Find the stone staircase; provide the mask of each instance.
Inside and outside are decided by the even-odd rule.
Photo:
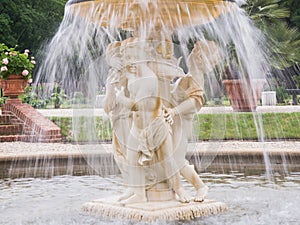
[[[0,142],[12,142],[16,141],[29,142],[61,142],[61,130],[51,121],[43,116],[28,104],[15,103],[13,102],[11,103],[7,103],[2,106],[2,114],[0,114]]]
[[[30,135],[30,130],[24,123],[24,122],[19,119],[14,115],[11,113],[6,113],[2,115],[0,115],[0,142],[22,141],[31,141],[34,137],[34,135]]]

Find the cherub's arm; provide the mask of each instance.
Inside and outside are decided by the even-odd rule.
[[[115,89],[114,85],[111,84],[109,79],[108,78],[106,85],[106,93],[105,97],[103,101],[103,105],[105,113],[108,114],[111,112],[116,104],[116,100]]]
[[[172,121],[173,118],[178,115],[185,114],[188,112],[192,112],[196,113],[198,110],[198,103],[196,99],[192,98],[189,98],[184,101],[180,103],[180,104],[173,108],[164,108],[165,114],[166,119]]]
[[[192,113],[196,113],[200,110],[204,103],[203,91],[202,89],[198,87],[198,83],[191,78],[193,77],[187,77],[185,78],[184,78],[188,85],[188,88],[186,88],[186,93],[188,97],[173,108],[166,108],[164,109],[165,113],[165,117],[168,122],[172,121],[175,116],[180,115],[188,114]],[[182,83],[178,84],[181,85],[181,84]]]
[[[116,102],[123,105],[124,106],[132,111],[137,111],[137,106],[134,100],[125,96],[125,89],[122,85],[121,89],[115,89],[116,93]]]

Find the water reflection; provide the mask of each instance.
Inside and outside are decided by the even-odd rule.
[[[76,224],[134,224],[123,221],[109,221],[83,214],[81,211],[81,205],[87,201],[120,194],[122,190],[120,177],[114,176],[104,178],[95,176],[82,176],[78,177],[68,176],[60,176],[49,179],[34,178],[26,179],[10,179],[0,180],[0,224],[59,224],[63,225]],[[208,199],[214,199],[227,203],[229,207],[228,212],[220,215],[207,217],[191,222],[182,221],[171,223],[159,223],[163,224],[274,224],[297,224],[300,219],[300,214],[298,213],[300,209],[300,172],[294,172],[285,177],[279,174],[275,174],[273,182],[266,180],[265,175],[246,176],[242,173],[222,174],[218,174],[206,173],[201,175],[210,188]],[[191,193],[194,189],[187,183],[184,184]]]

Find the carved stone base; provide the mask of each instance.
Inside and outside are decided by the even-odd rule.
[[[146,190],[146,194],[148,201],[152,202],[159,201],[159,202],[166,201],[170,201],[176,199],[175,193],[172,189],[168,184],[167,182],[161,182],[157,184],[156,184],[152,187]]]
[[[83,206],[83,211],[88,213],[92,215],[107,219],[111,219],[122,220],[151,222],[158,221],[167,221],[188,220],[192,220],[200,217],[205,216],[221,213],[227,210],[226,204],[221,202],[217,202],[213,200],[206,200],[202,203],[196,202],[185,203],[181,203],[177,201],[162,201],[132,204],[124,206],[122,205],[114,199],[99,199],[91,202],[85,203]]]

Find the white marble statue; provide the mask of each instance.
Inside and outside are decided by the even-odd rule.
[[[187,63],[189,69],[189,73],[186,76],[178,78],[173,86],[173,89],[171,93],[173,102],[173,108],[166,108],[166,119],[172,124],[173,136],[174,156],[178,164],[184,164],[179,173],[189,182],[193,185],[196,190],[194,201],[203,201],[208,191],[208,188],[202,181],[192,165],[189,165],[185,158],[188,145],[188,141],[191,137],[192,133],[192,124],[194,115],[198,112],[204,103],[203,93],[204,95],[204,75],[210,72],[218,62],[220,59],[220,55],[217,47],[214,42],[206,41],[200,41],[196,42],[192,51],[188,58]],[[212,54],[208,51],[213,51],[213,54]]]
[[[127,152],[129,183],[131,186],[132,195],[122,201],[123,204],[128,204],[147,201],[146,192],[145,168],[150,165],[150,167],[157,163],[162,164],[164,168],[164,176],[168,179],[170,186],[178,196],[180,201],[185,202],[189,201],[188,196],[182,187],[179,179],[179,175],[175,160],[172,156],[173,149],[172,146],[172,138],[169,124],[164,120],[162,104],[159,94],[159,87],[158,78],[154,72],[148,67],[147,62],[149,55],[147,55],[149,48],[148,43],[142,42],[135,38],[130,38],[122,42],[121,53],[125,62],[126,71],[124,73],[128,81],[127,86],[130,96],[127,98],[124,92],[125,88],[123,86],[117,93],[117,102],[133,112],[132,125],[127,143]],[[154,161],[155,158],[158,162]]]
[[[124,183],[128,189],[118,200],[123,204],[139,203],[148,201],[147,191],[159,188],[161,183],[166,185],[175,192],[179,201],[188,203],[191,199],[182,186],[179,173],[196,188],[195,201],[203,201],[207,193],[208,189],[194,169],[185,159],[188,143],[192,129],[192,119],[196,112],[200,110],[204,102],[203,96],[204,74],[209,72],[217,62],[218,53],[206,56],[207,51],[216,47],[212,42],[197,42],[188,59],[189,72],[187,76],[178,65],[177,59],[173,55],[173,43],[167,40],[155,41],[151,40],[145,41],[133,37],[120,42],[115,42],[109,45],[106,57],[108,63],[111,67],[107,81],[106,89],[107,91],[104,103],[104,110],[111,118],[113,129],[113,146],[115,159],[124,178]],[[175,77],[179,77],[173,86],[170,81]],[[204,63],[199,63],[199,59],[209,61]]]
[[[127,87],[127,78],[123,75],[124,71],[123,60],[120,54],[120,50],[121,42],[114,42],[108,46],[106,53],[106,60],[109,66],[111,67],[109,71],[108,77],[106,81],[106,95],[104,99],[104,111],[108,114],[113,128],[112,133],[112,141],[114,158],[121,172],[124,179],[124,183],[127,184],[128,172],[126,154],[127,143],[130,127],[131,129],[132,118],[131,111],[116,101],[116,89],[123,87]],[[128,97],[128,91],[124,90],[124,91]]]

